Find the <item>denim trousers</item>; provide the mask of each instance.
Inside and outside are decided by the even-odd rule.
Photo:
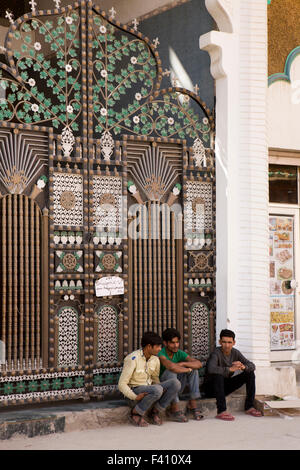
[[[217,408],[218,414],[226,410],[226,396],[239,388],[246,383],[246,390],[245,411],[253,407],[254,400],[255,396],[255,374],[253,371],[249,372],[245,371],[237,375],[229,378],[224,377],[220,374],[212,374],[208,376],[208,380],[205,385],[204,389],[206,397],[216,397]]]
[[[132,387],[133,392],[138,395],[138,394],[146,392],[148,394],[135,405],[135,411],[139,414],[143,416],[153,405],[160,411],[164,411],[174,399],[180,389],[181,385],[179,381],[175,378],[171,378],[168,380],[163,381],[158,384],[148,385],[143,385],[135,387]]]
[[[177,378],[180,382],[181,386],[179,391],[174,398],[173,403],[179,403],[179,394],[183,393],[186,386],[188,386],[189,390],[189,399],[195,399],[200,398],[199,383],[199,377],[198,370],[193,370],[187,373],[181,373],[177,374],[166,369],[161,376],[161,380],[167,380],[173,378]]]

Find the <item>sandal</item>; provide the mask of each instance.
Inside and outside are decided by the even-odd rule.
[[[171,418],[172,421],[184,423],[184,422],[188,422],[188,418],[185,415],[181,410],[177,410],[179,411],[172,412],[170,411],[166,413],[169,418]]]
[[[187,415],[191,414],[195,420],[199,421],[205,417],[201,414],[201,410],[198,408],[190,408],[188,405],[186,408],[186,415]]]
[[[246,414],[256,417],[261,417],[262,415],[262,413],[258,410],[253,407],[245,411]]]
[[[229,413],[228,414],[225,410],[224,412],[218,414],[215,418],[218,419],[227,421],[231,421],[235,420],[235,417]]]
[[[159,411],[155,408],[153,408],[150,413],[149,416],[151,418],[152,422],[152,424],[157,425],[161,425],[163,424],[161,416]]]
[[[140,415],[135,413],[134,414],[132,410],[131,411],[128,418],[131,423],[132,424],[139,427],[147,427],[148,425],[147,421]]]

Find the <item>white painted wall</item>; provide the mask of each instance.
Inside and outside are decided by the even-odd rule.
[[[260,367],[268,367],[270,363],[269,332],[268,215],[268,169],[267,124],[267,2],[263,0],[206,0],[206,6],[220,28],[220,32],[212,32],[200,37],[200,48],[208,51],[211,57],[211,70],[216,82],[216,102],[217,218],[217,336],[222,328],[227,327],[235,331],[237,336],[237,346]]]
[[[267,126],[267,4],[264,0],[240,1],[239,77],[240,82],[239,105],[239,188],[238,192],[239,204],[239,255],[239,268],[238,281],[236,286],[238,299],[238,329],[242,350],[255,360],[257,365],[267,365],[269,361],[269,261],[268,240],[269,236],[268,227],[268,159]]]
[[[273,83],[268,87],[268,146],[274,148],[278,148],[296,150],[300,150],[300,136],[299,127],[300,105],[300,55],[298,55],[292,63],[290,71],[291,82],[280,80]]]
[[[217,217],[217,334],[226,326],[236,332],[237,347],[256,364],[256,394],[296,395],[296,376],[293,367],[272,367],[270,361],[269,306],[268,199],[268,146],[291,148],[288,131],[292,132],[291,122],[281,123],[283,111],[288,121],[298,115],[288,99],[291,88],[280,83],[267,89],[267,2],[263,0],[205,0],[206,6],[218,25],[220,32],[214,31],[200,37],[200,48],[207,51],[211,58],[211,71],[216,81],[216,157],[217,199],[216,203]],[[295,60],[293,77],[299,79],[298,65]],[[300,81],[295,100],[300,99]],[[299,145],[295,136],[294,145]],[[269,120],[269,135],[267,124]]]

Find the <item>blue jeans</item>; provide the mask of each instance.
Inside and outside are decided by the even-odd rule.
[[[155,404],[155,408],[156,408],[160,411],[164,411],[167,407],[174,399],[178,393],[181,387],[179,380],[175,376],[158,384],[137,386],[138,387],[131,387],[134,393],[138,394],[146,392],[148,394],[135,405],[135,411],[142,416]]]
[[[177,378],[180,382],[181,386],[179,392],[179,394],[183,392],[186,386],[188,385],[189,391],[189,399],[195,399],[200,398],[199,383],[199,379],[198,370],[193,370],[188,373],[181,373],[177,374],[166,369],[161,376],[161,380],[167,380],[173,378]],[[173,401],[173,403],[178,403],[179,399],[178,392]]]

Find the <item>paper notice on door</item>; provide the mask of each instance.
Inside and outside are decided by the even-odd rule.
[[[123,295],[124,293],[124,280],[121,278],[117,276],[111,276],[109,277],[104,277],[100,279],[95,282],[95,287],[96,297],[113,296],[119,295]]]

